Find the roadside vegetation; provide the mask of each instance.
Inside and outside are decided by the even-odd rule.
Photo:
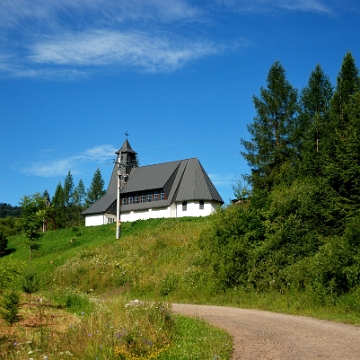
[[[50,359],[54,358],[101,359],[230,359],[232,339],[224,332],[196,319],[190,319],[171,313],[171,295],[181,291],[178,285],[185,289],[187,283],[196,282],[191,272],[200,270],[200,262],[196,265],[199,254],[196,240],[209,219],[164,219],[122,224],[122,239],[115,240],[115,224],[96,227],[77,227],[44,233],[40,247],[33,252],[30,262],[26,234],[10,237],[7,244],[12,253],[0,259],[0,279],[9,279],[1,284],[2,294],[1,313],[5,315],[5,295],[15,293],[20,296],[19,304],[9,303],[17,319],[9,322],[4,315],[0,321],[0,359]],[[195,286],[190,291],[194,300],[197,292]],[[190,278],[182,280],[181,275],[183,270]],[[149,300],[143,303],[130,302],[135,299]]]

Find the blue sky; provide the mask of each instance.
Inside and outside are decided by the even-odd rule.
[[[250,170],[240,154],[240,138],[248,138],[247,126],[255,115],[252,96],[259,94],[260,86],[266,86],[266,76],[273,62],[279,60],[286,70],[288,79],[299,91],[306,85],[311,72],[319,62],[334,85],[345,53],[351,51],[358,65],[360,60],[360,7],[355,0],[205,0],[201,1],[169,0],[14,0],[0,2],[0,118],[1,122],[0,183],[0,202],[17,205],[22,196],[48,190],[52,197],[59,181],[63,182],[67,172],[71,171],[76,186],[80,178],[89,188],[95,169],[100,168],[107,187],[112,168],[111,160],[115,157],[114,152],[120,148],[128,131],[131,147],[138,152],[141,165],[198,157],[227,204],[232,197],[232,184],[237,176]]]

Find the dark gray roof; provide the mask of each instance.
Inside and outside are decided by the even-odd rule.
[[[179,202],[195,200],[214,201],[223,204],[223,200],[197,158],[164,163],[134,168],[132,169],[123,193],[126,197],[126,194],[164,189],[168,189],[166,200],[127,205],[121,205],[122,211],[128,211],[152,208],[166,207],[175,202]],[[115,164],[106,195],[99,200],[82,213],[85,215],[107,212],[116,200],[117,176],[117,167]]]
[[[149,190],[154,190],[164,188],[166,184],[171,176],[180,165],[181,161],[177,161],[173,162],[163,163],[149,166],[140,167],[132,169],[126,188],[127,193],[133,192],[137,192]]]
[[[130,144],[128,140],[126,139],[123,144],[120,150],[122,153],[131,152],[136,154],[136,152],[132,149]]]
[[[117,197],[116,193],[106,193],[105,195],[98,200],[88,208],[81,213],[84,215],[96,214],[109,213],[113,213],[112,206],[115,201],[116,204]]]

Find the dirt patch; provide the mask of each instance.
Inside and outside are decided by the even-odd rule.
[[[27,299],[26,301],[22,301],[19,313],[20,316],[19,321],[9,327],[4,320],[0,318],[0,338],[7,337],[17,334],[28,334],[39,330],[39,328],[50,329],[53,334],[60,333],[65,333],[68,329],[70,323],[74,324],[80,321],[76,317],[62,309],[59,308],[46,300],[40,299],[31,300]]]

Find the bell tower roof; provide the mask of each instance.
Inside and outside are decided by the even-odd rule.
[[[128,139],[126,139],[123,144],[120,150],[120,151],[122,154],[129,153],[137,154],[131,147],[130,143],[129,143]]]

